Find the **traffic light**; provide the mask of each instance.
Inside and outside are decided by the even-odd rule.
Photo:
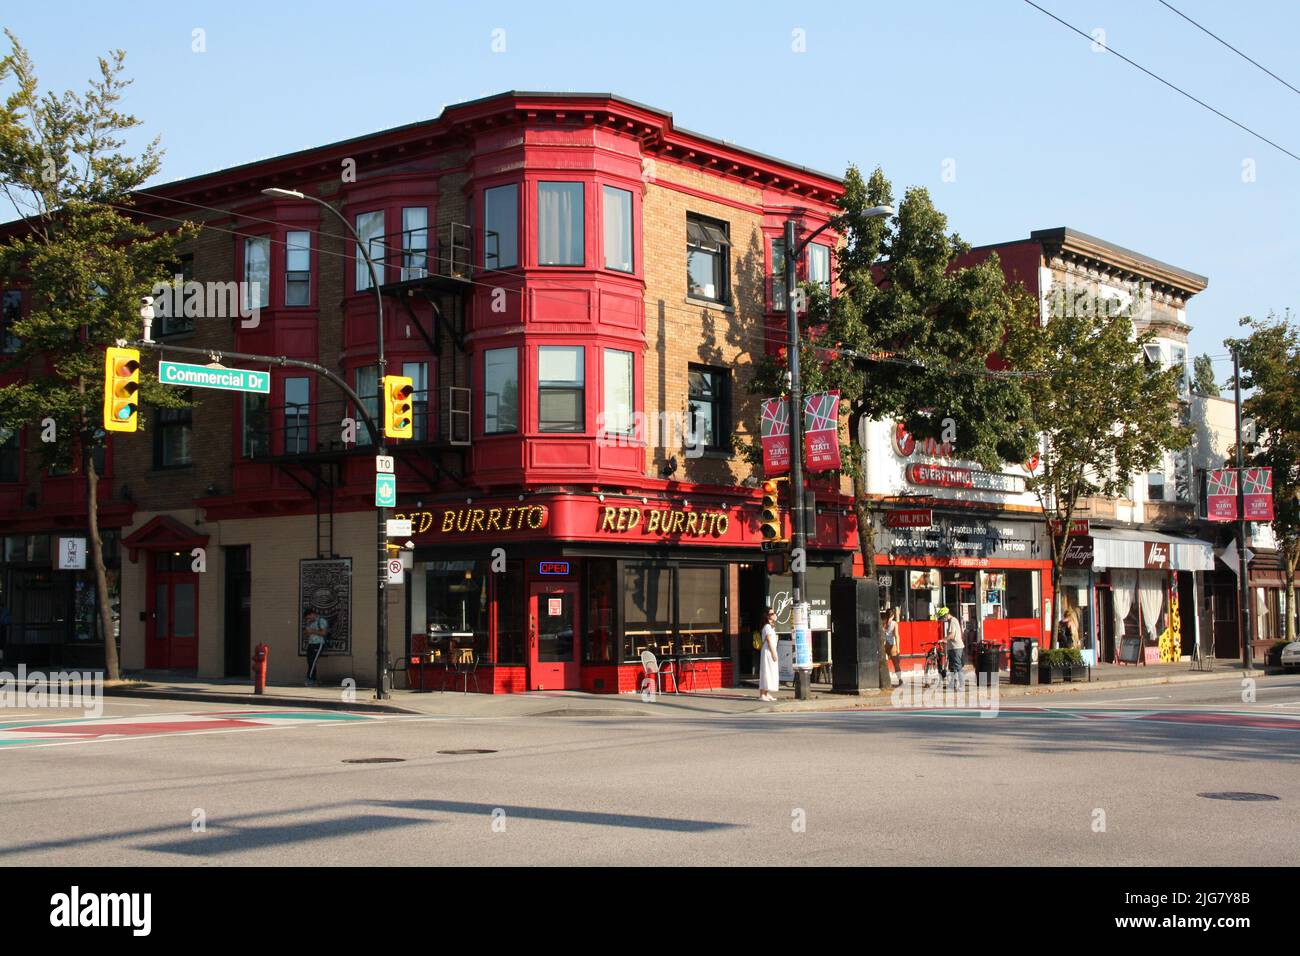
[[[385,376],[383,381],[384,403],[384,434],[390,438],[413,438],[413,410],[411,400],[413,392],[413,378],[398,376]]]
[[[785,540],[782,535],[782,523],[779,500],[779,481],[775,479],[768,479],[762,483],[762,499],[761,532],[764,542],[779,542]]]
[[[109,431],[136,432],[138,424],[138,402],[136,396],[139,389],[139,351],[135,349],[115,347],[110,347],[106,349],[103,415],[104,428]]]

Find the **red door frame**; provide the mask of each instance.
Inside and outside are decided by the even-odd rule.
[[[150,552],[147,565],[146,590],[145,666],[149,668],[172,669],[196,669],[199,628],[199,575],[193,572],[158,571],[156,567],[157,552]],[[174,636],[175,584],[190,584],[193,588],[193,620],[191,637],[178,638]],[[166,585],[168,635],[163,639],[157,639],[158,620],[157,591],[159,585]]]
[[[529,690],[540,690],[579,689],[581,685],[580,670],[580,614],[579,603],[580,591],[577,582],[534,582],[529,586],[528,653],[528,670],[527,685]],[[573,654],[571,661],[549,662],[539,660],[539,626],[542,620],[543,602],[547,597],[566,593],[570,596],[573,637]]]

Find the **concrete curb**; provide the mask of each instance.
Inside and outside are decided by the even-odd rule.
[[[363,701],[348,702],[328,699],[230,693],[207,693],[166,689],[150,689],[143,687],[105,687],[104,696],[210,703],[227,703],[365,712],[388,713],[428,717],[426,713],[394,705]]]

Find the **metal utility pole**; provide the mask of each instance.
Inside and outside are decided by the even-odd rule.
[[[841,226],[846,218],[842,215],[832,218],[802,239],[798,240],[798,221],[792,218],[784,223],[784,270],[788,336],[787,345],[789,384],[789,411],[791,443],[791,487],[792,628],[795,647],[795,692],[797,700],[809,699],[812,661],[809,625],[810,607],[806,587],[807,540],[806,497],[803,479],[803,406],[798,318],[796,306],[800,298],[797,286],[797,262],[807,246],[824,231]],[[866,219],[893,216],[894,208],[886,205],[869,208],[863,215]],[[875,569],[867,569],[869,575]]]
[[[380,506],[377,510],[377,545],[376,672],[375,699],[384,700],[390,698],[391,682],[388,655],[388,615],[386,591],[387,581],[387,508]],[[345,216],[330,204],[321,199],[298,191],[272,187],[261,191],[267,195],[311,201],[327,211],[337,219],[352,238],[367,264],[371,285],[376,298],[377,320],[377,393],[382,392],[386,369],[383,305],[379,276],[369,250]],[[383,456],[387,454],[382,425],[374,438],[376,455]]]
[[[1244,504],[1244,456],[1242,426],[1242,409],[1239,354],[1237,347],[1233,346],[1232,351],[1234,368],[1237,493],[1237,525],[1236,534],[1239,578],[1238,599],[1239,603],[1238,626],[1242,665],[1247,672],[1253,667],[1250,643],[1249,589],[1246,538],[1246,520]]]

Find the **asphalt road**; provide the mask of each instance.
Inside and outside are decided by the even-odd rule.
[[[1300,857],[1300,677],[1260,679],[1254,703],[1242,703],[1239,679],[1082,693],[1023,701],[991,718],[947,712],[862,712],[644,718],[427,719],[239,709],[115,700],[100,720],[27,736],[15,723],[52,720],[53,713],[3,712],[0,748],[0,863],[8,865],[453,864],[1044,864],[1295,865]],[[1261,792],[1281,799],[1255,802],[1207,799],[1200,792]],[[346,763],[372,757],[401,758],[393,763]]]

